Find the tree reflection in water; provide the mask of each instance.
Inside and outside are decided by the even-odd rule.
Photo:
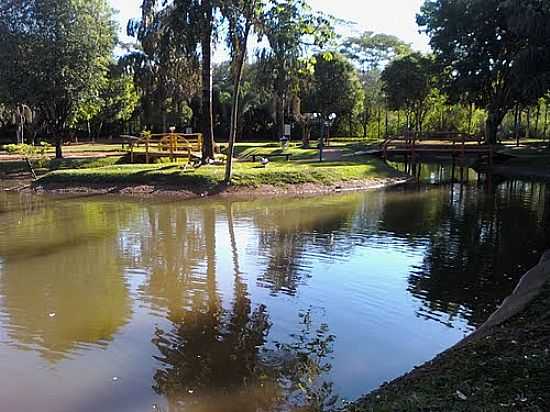
[[[99,347],[106,348],[120,329],[127,324],[132,315],[131,303],[127,284],[123,273],[116,230],[130,220],[136,208],[128,207],[124,208],[108,202],[77,202],[69,200],[61,205],[35,202],[20,205],[25,218],[15,222],[9,215],[3,215],[0,226],[0,256],[4,257],[0,270],[0,318],[6,317],[4,326],[9,343],[20,349],[36,352],[53,364],[74,356],[78,353]]]
[[[312,312],[308,311],[300,315],[301,330],[290,337],[290,342],[270,342],[268,338],[271,326],[266,305],[253,306],[240,270],[233,223],[233,209],[230,204],[226,208],[234,268],[234,299],[229,309],[223,308],[216,293],[214,256],[206,256],[213,263],[207,263],[208,291],[206,300],[195,297],[190,309],[183,312],[178,320],[172,319],[172,328],[169,332],[157,328],[153,341],[161,355],[155,357],[162,365],[154,375],[154,390],[168,399],[169,411],[233,411],[238,412],[299,408],[304,411],[325,411],[335,405],[336,399],[332,393],[332,384],[323,381],[323,376],[331,370],[330,362],[334,337],[329,334],[328,325],[313,326]],[[205,214],[205,230],[209,232],[210,242],[215,242],[213,228],[215,221],[214,209],[210,209],[210,213]]]
[[[536,264],[541,253],[540,246],[549,243],[550,204],[545,186],[541,184],[509,181],[483,193],[476,188],[465,186],[452,186],[439,202],[439,211],[434,215],[446,217],[434,219],[439,223],[431,228],[426,252],[422,264],[413,271],[409,278],[409,292],[421,299],[422,305],[418,312],[421,317],[434,318],[437,313],[446,313],[449,317],[448,322],[438,319],[451,326],[454,316],[464,317],[473,326],[479,326],[512,290],[526,270]]]

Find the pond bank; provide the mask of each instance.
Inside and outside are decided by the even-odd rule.
[[[347,412],[380,411],[516,411],[520,410],[539,411],[550,411],[550,253],[546,252],[538,265],[526,274],[514,292],[482,327],[457,345],[409,373],[381,387],[348,407]]]
[[[169,196],[181,198],[191,198],[213,196],[249,197],[305,196],[338,192],[366,190],[401,184],[407,181],[408,177],[377,159],[367,158],[357,158],[344,161],[324,162],[272,162],[266,168],[250,162],[242,162],[235,164],[233,182],[231,186],[224,185],[225,166],[221,165],[204,166],[197,169],[187,168],[179,164],[133,165],[117,165],[95,168],[60,170],[49,173],[34,182],[31,189],[38,192],[63,193],[117,194],[144,196]]]
[[[220,185],[213,187],[204,187],[198,186],[191,188],[166,184],[114,184],[104,183],[74,184],[51,183],[41,184],[37,181],[32,185],[27,185],[21,188],[28,192],[59,194],[91,194],[102,195],[113,194],[140,197],[169,197],[181,199],[190,199],[215,196],[247,199],[263,197],[306,197],[326,194],[358,191],[375,190],[407,183],[409,179],[397,178],[371,178],[360,181],[346,181],[327,185],[311,183],[306,183],[282,186],[269,185],[249,186],[230,186]]]

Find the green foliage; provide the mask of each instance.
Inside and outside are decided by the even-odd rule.
[[[394,59],[403,56],[412,52],[410,45],[405,43],[394,36],[381,33],[366,32],[357,37],[350,37],[345,40],[341,47],[342,53],[352,60],[359,64],[364,72],[379,69],[381,65],[385,65]]]
[[[133,78],[135,88],[140,98],[137,110],[142,125],[157,131],[164,131],[169,124],[181,128],[189,125],[192,115],[191,100],[200,93],[200,69],[197,47],[200,41],[200,31],[203,18],[200,11],[201,4],[194,0],[180,0],[160,5],[158,1],[143,0],[141,19],[131,20],[128,25],[128,35],[136,38],[138,45],[134,50],[121,58],[119,63]]]
[[[462,1],[430,0],[425,3],[417,20],[419,24],[431,38],[431,45],[443,73],[442,82],[446,92],[453,101],[474,102],[488,110],[487,135],[492,144],[496,142],[497,129],[507,112],[517,104],[533,104],[550,89],[550,49],[547,44],[550,33],[550,8],[547,1],[533,0],[470,0]]]
[[[77,109],[80,103],[97,93],[107,72],[108,66],[115,43],[116,26],[113,20],[113,11],[106,0],[22,0],[17,2],[3,2],[0,8],[0,76],[3,80],[0,86],[0,95],[4,101],[13,104],[24,103],[39,110],[52,133],[58,135],[63,134],[69,118]]]
[[[364,91],[355,69],[351,63],[342,55],[337,53],[333,53],[329,55],[321,54],[314,56],[315,63],[314,72],[308,94],[304,99],[304,104],[308,107],[310,112],[320,112],[325,119],[332,112],[339,117],[348,114],[355,115],[361,111],[364,98]]]
[[[37,146],[25,144],[14,144],[4,145],[3,149],[9,154],[19,155],[27,157],[40,156],[45,156],[51,147],[47,142],[42,142],[41,145]]]
[[[270,47],[263,50],[259,56],[260,63],[264,69],[265,81],[275,94],[276,120],[279,136],[283,135],[285,121],[284,116],[285,102],[289,100],[289,95],[298,93],[300,78],[311,74],[314,68],[314,60],[310,59],[307,53],[312,46],[322,48],[336,36],[329,18],[319,13],[314,13],[305,0],[272,0],[263,17],[261,34],[267,38]]]
[[[139,97],[134,85],[133,78],[129,75],[121,72],[112,66],[109,76],[104,79],[99,87],[98,94],[89,97],[79,105],[78,109],[71,119],[71,126],[83,122],[93,123],[97,125],[97,136],[98,138],[104,123],[114,123],[128,121],[132,116],[139,101]]]
[[[434,68],[432,59],[417,53],[413,53],[393,61],[385,68],[382,74],[382,79],[384,82],[384,90],[386,94],[389,107],[395,110],[404,110],[407,117],[407,128],[410,128],[409,118],[412,113],[415,117],[416,130],[421,131],[424,118],[428,109],[427,103],[430,96],[433,96],[434,78]]]

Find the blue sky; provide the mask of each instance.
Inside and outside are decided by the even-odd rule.
[[[342,19],[355,22],[354,30],[359,31],[367,30],[382,33],[392,34],[413,45],[414,49],[427,52],[429,49],[427,37],[418,33],[418,28],[415,21],[415,16],[424,0],[309,0],[310,5],[314,8]],[[139,16],[141,0],[110,0],[114,8],[119,11],[119,18],[122,30],[125,31],[126,24],[129,18]]]

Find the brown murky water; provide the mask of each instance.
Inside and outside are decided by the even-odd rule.
[[[456,342],[485,319],[550,244],[550,191],[542,183],[506,182],[487,190],[474,184],[428,186],[300,200],[276,200],[251,202],[193,201],[134,201],[130,199],[97,197],[54,198],[0,193],[0,411],[56,411],[245,411],[289,409],[305,403],[325,411],[411,369]]]

